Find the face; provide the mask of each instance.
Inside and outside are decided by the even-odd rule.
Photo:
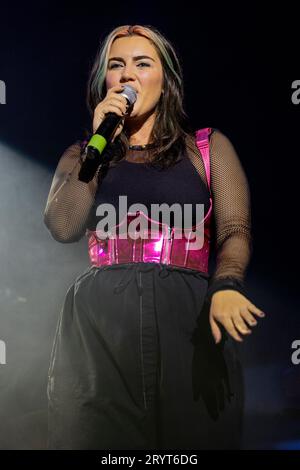
[[[131,85],[137,92],[137,99],[130,114],[130,119],[137,118],[150,115],[155,112],[155,108],[160,98],[163,85],[163,74],[162,65],[156,50],[149,40],[140,36],[130,36],[132,37],[117,38],[113,43],[109,55],[108,69],[106,75],[106,84],[107,90],[112,87],[118,85]]]

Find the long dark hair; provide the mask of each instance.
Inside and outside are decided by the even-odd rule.
[[[162,64],[164,78],[163,85],[164,92],[161,96],[156,108],[156,117],[150,137],[150,142],[154,142],[155,148],[151,150],[151,160],[148,164],[165,168],[174,164],[185,147],[186,136],[190,136],[193,132],[189,125],[187,116],[183,107],[184,92],[183,85],[183,75],[179,60],[171,43],[153,26],[125,25],[116,28],[107,35],[101,43],[92,67],[88,81],[87,100],[87,107],[92,118],[94,110],[98,103],[103,100],[107,93],[105,80],[109,54],[112,43],[116,38],[137,35],[147,38],[156,49]],[[100,171],[103,176],[109,166],[113,166],[124,157],[129,145],[125,127],[112,144],[108,145],[102,155],[104,162]]]

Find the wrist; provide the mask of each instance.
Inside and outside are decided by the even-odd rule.
[[[231,277],[225,277],[227,278],[212,279],[209,284],[208,286],[207,295],[207,299],[210,301],[213,295],[214,294],[221,291],[226,290],[233,290],[237,291],[243,295],[247,296],[246,294],[246,290],[244,285],[243,282],[238,279]]]

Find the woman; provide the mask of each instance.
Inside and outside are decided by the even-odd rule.
[[[229,139],[219,131],[208,128],[195,133],[189,128],[183,108],[182,72],[175,51],[167,39],[153,27],[137,26],[116,27],[104,40],[95,61],[88,84],[88,105],[92,115],[94,133],[109,111],[123,118],[102,158],[102,163],[92,181],[85,183],[77,179],[85,155],[85,142],[78,141],[66,150],[59,162],[50,191],[45,211],[45,223],[56,240],[67,243],[89,236],[89,251],[92,264],[68,290],[58,325],[52,353],[48,387],[49,409],[49,447],[60,449],[207,449],[239,448],[243,395],[242,377],[235,343],[243,340],[264,313],[247,298],[244,291],[244,279],[251,252],[250,213],[250,198],[247,180],[237,155]],[[101,219],[96,209],[107,203],[119,210],[119,195],[127,196],[128,204],[141,204],[139,216],[155,204],[192,204],[192,227],[199,227],[195,207],[198,202],[204,206],[204,240],[202,248],[193,253],[175,239],[178,219],[173,218],[168,226],[159,218],[155,219],[158,230],[154,256],[153,244],[146,239],[141,246],[128,235],[123,245],[116,234],[113,242],[108,230],[104,241],[96,230]],[[122,92],[122,85],[130,85],[137,93],[137,100],[129,110]],[[214,246],[216,255],[214,273],[208,274],[209,244]],[[172,235],[161,240],[162,226]],[[123,226],[124,219],[120,215],[116,224]]]

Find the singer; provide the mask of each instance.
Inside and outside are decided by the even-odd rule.
[[[126,26],[115,27],[102,41],[91,71],[88,83],[87,103],[91,116],[91,129],[64,152],[59,161],[45,208],[44,221],[55,240],[64,243],[76,242],[86,235],[90,265],[68,289],[58,323],[50,362],[48,388],[49,418],[48,449],[239,449],[241,444],[243,405],[243,378],[238,346],[265,314],[248,297],[245,285],[245,277],[252,251],[249,185],[243,167],[231,141],[217,128],[192,129],[183,107],[183,79],[181,66],[171,42],[152,26]],[[177,213],[167,222],[158,216],[154,238],[118,237],[118,231],[111,238],[109,226],[105,240],[97,234],[97,208],[102,204],[112,204],[118,212],[119,195],[127,196],[129,205],[138,207],[136,214],[126,214],[126,218],[145,217],[143,207],[151,213],[151,204],[160,204],[166,207],[204,204],[204,243],[198,250],[189,250],[188,235],[181,239],[174,236],[183,227],[176,225]],[[78,177],[87,157],[87,145],[111,113],[117,115],[120,123],[106,138],[107,144],[99,154],[94,176],[88,183]],[[136,92],[136,100],[129,106],[123,93],[125,85]],[[119,229],[124,225],[124,218],[120,217],[116,221]],[[193,211],[191,231],[198,224]]]

